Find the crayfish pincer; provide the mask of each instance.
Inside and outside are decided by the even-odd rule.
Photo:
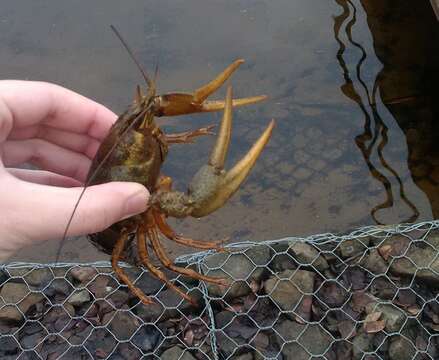
[[[147,210],[143,213],[121,221],[100,233],[90,235],[91,241],[102,250],[110,254],[112,266],[116,274],[143,303],[147,304],[153,302],[128,277],[124,271],[118,264],[119,260],[132,261],[127,251],[135,240],[137,263],[139,263],[187,300],[192,302],[192,298],[168,280],[162,271],[151,262],[148,245],[151,247],[163,266],[177,273],[196,279],[225,286],[225,280],[206,276],[191,269],[177,267],[168,256],[161,242],[160,235],[174,242],[199,249],[222,249],[220,242],[194,240],[176,234],[166,222],[168,216],[179,218],[190,216],[198,218],[208,215],[222,206],[230,198],[247,176],[270,137],[274,124],[273,119],[246,155],[231,169],[226,172],[224,165],[231,135],[232,107],[254,103],[264,100],[266,96],[259,96],[237,99],[232,99],[232,88],[228,88],[225,101],[210,101],[206,98],[217,90],[230,76],[244,60],[237,60],[228,67],[210,83],[196,90],[193,94],[183,93],[173,93],[162,95],[156,95],[154,82],[142,71],[148,86],[145,96],[138,85],[135,98],[130,107],[119,117],[102,143],[92,163],[88,176],[87,186],[112,181],[126,181],[142,183],[151,193]],[[191,143],[196,137],[211,134],[212,125],[192,131],[170,134],[164,133],[155,122],[156,117],[215,111],[223,109],[224,113],[218,135],[207,164],[198,171],[191,182],[187,192],[173,191],[170,178],[163,175],[160,169],[167,156],[169,146],[176,143]]]

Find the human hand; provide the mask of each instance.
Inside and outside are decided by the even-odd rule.
[[[82,190],[81,186],[85,180],[92,160],[101,142],[116,119],[116,115],[102,105],[64,88],[50,83],[8,80],[0,81],[0,261],[4,260],[23,247],[50,239],[60,239],[64,233],[67,222]],[[68,236],[74,236],[101,231],[117,221],[145,210],[149,193],[145,187],[136,183],[118,182],[88,187],[79,205],[69,229]],[[40,170],[29,170],[12,168],[24,163],[35,164]]]

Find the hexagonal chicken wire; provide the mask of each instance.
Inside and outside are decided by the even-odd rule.
[[[126,266],[126,270],[144,292],[156,301],[151,305],[142,305],[115,277],[109,263],[43,265],[16,263],[0,266],[0,359],[7,359],[233,359],[326,359],[330,360],[367,359],[439,359],[439,220],[417,224],[388,227],[366,227],[344,235],[324,234],[303,238],[288,238],[260,243],[231,244],[227,253],[203,252],[181,257],[176,261],[181,265],[194,268],[203,273],[228,279],[229,285],[223,288],[168,273],[176,284],[198,300],[198,307],[189,304],[144,270]]]

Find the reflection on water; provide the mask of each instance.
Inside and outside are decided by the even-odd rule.
[[[427,219],[438,214],[437,186],[439,182],[437,138],[437,105],[433,100],[439,61],[433,12],[423,4],[417,4],[412,11],[395,1],[300,0],[215,2],[196,0],[184,1],[130,1],[121,6],[117,0],[90,2],[81,6],[66,0],[58,1],[40,0],[3,3],[0,18],[0,41],[4,45],[0,59],[0,76],[4,78],[29,78],[56,82],[96,99],[119,112],[130,102],[140,75],[108,28],[110,23],[117,25],[148,70],[159,62],[159,92],[194,89],[210,79],[236,58],[243,57],[247,60],[231,80],[236,97],[268,93],[270,100],[262,104],[234,110],[233,132],[228,167],[236,162],[258,136],[271,117],[278,121],[273,138],[247,181],[226,206],[205,219],[173,221],[176,230],[194,238],[216,239],[230,236],[233,241],[260,240],[330,231],[344,231],[355,226]],[[163,171],[174,178],[177,188],[184,189],[192,176],[206,160],[205,156],[214,139],[199,139],[196,145],[175,145],[172,149]],[[160,120],[166,132],[179,132],[219,121],[221,113]],[[82,238],[68,242],[63,259],[87,261],[107,258]],[[53,261],[57,244],[28,250],[17,255],[16,260]],[[174,255],[181,250],[170,248]]]
[[[345,82],[340,88],[344,95],[351,99],[357,104],[364,116],[364,129],[362,133],[355,137],[355,141],[372,176],[381,183],[386,194],[386,198],[384,202],[378,204],[371,209],[371,215],[377,224],[383,224],[377,217],[377,212],[382,209],[391,208],[394,204],[394,199],[392,186],[391,182],[385,174],[386,172],[393,176],[399,188],[399,195],[401,199],[414,213],[402,222],[414,222],[419,216],[419,212],[416,206],[406,196],[403,183],[397,171],[389,165],[384,156],[383,151],[388,141],[388,129],[383,120],[378,109],[376,98],[379,85],[379,74],[375,79],[372,85],[371,92],[362,77],[362,66],[367,57],[367,53],[362,45],[353,39],[352,29],[356,22],[357,18],[357,10],[354,4],[348,0],[336,0],[343,10],[342,14],[334,18],[334,36],[340,47],[337,53],[337,59],[342,69]],[[353,81],[343,56],[346,50],[346,46],[340,38],[340,31],[343,26],[350,45],[358,49],[361,55],[355,68],[356,84]],[[396,103],[405,101],[408,98],[397,98],[386,101],[385,103]],[[375,151],[379,161],[379,165],[375,166],[372,157]],[[383,171],[379,171],[379,167],[383,167]],[[355,90],[357,84],[359,91]]]

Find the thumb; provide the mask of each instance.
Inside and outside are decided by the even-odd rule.
[[[142,185],[138,183],[124,182],[112,182],[110,183],[92,186],[86,189],[80,201],[70,224],[70,228],[67,235],[70,236],[82,235],[101,231],[121,220],[145,211],[147,207],[149,196],[148,190]],[[72,216],[74,207],[69,209],[70,213],[65,222]],[[78,201],[79,197],[74,197],[75,205]]]
[[[84,188],[66,188],[47,186],[16,180],[19,184],[17,191],[11,191],[12,202],[10,202],[13,210],[8,212],[9,216],[14,218],[8,223],[13,224],[14,229],[9,229],[14,233],[19,232],[19,239],[23,241],[22,246],[50,239],[60,239],[64,233],[75,206]],[[67,235],[71,236],[82,235],[101,231],[120,220],[146,210],[149,194],[148,190],[140,184],[125,182],[112,182],[106,184],[91,186],[86,189],[73,216]]]

